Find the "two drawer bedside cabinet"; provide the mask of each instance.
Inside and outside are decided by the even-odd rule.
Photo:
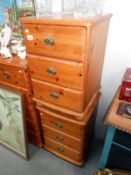
[[[111,15],[100,16],[89,20],[78,20],[68,16],[58,16],[52,15],[52,17],[40,18],[30,17],[32,18],[21,18],[20,21],[23,27],[24,41],[26,46],[33,90],[35,103],[40,115],[42,130],[43,128],[44,148],[45,148],[55,154],[77,165],[82,165],[87,148],[89,147],[92,136],[94,123],[94,118],[92,114],[98,102],[100,94],[99,92],[101,75],[108,29],[110,19]]]
[[[36,109],[35,108],[34,103],[32,99],[32,91],[30,77],[29,73],[28,64],[27,60],[21,60],[17,57],[14,56],[12,59],[6,59],[0,58],[0,87],[4,87],[17,92],[21,92],[24,96],[25,104],[24,103],[25,108],[26,120],[27,130],[27,134],[29,142],[34,144],[37,146],[42,147],[42,140],[40,128],[40,122],[38,118]]]

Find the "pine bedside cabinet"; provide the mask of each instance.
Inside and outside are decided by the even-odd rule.
[[[100,82],[105,50],[108,28],[111,15],[109,14],[104,16],[100,16],[89,20],[79,20],[67,15],[63,16],[61,15],[56,17],[53,14],[52,17],[40,18],[31,17],[31,18],[20,18],[23,28],[24,40],[27,50],[30,71],[35,103],[40,115],[44,141],[44,148],[57,155],[77,165],[82,165],[87,149],[88,149],[92,139],[94,128],[94,118],[92,114],[98,102],[100,94]]]

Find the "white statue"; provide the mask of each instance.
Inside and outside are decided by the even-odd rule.
[[[0,34],[0,44],[1,42],[0,54],[1,54],[3,58],[7,58],[12,57],[12,56],[9,49],[7,47],[9,43],[12,36],[12,30],[6,23],[5,26],[1,31]]]
[[[23,47],[19,47],[18,50],[17,48],[18,52],[17,56],[21,59],[25,59],[26,57],[26,50],[25,46],[21,46]]]
[[[26,57],[26,49],[24,45],[23,46],[23,41],[21,39],[17,40],[15,39],[11,41],[11,45],[10,50],[12,54],[17,54],[17,56],[21,59],[25,59]]]

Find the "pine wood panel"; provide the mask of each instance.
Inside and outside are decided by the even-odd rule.
[[[89,109],[87,114],[85,114],[85,115],[81,121],[77,121],[72,119],[67,118],[67,116],[63,114],[64,115],[60,115],[57,113],[53,113],[55,112],[50,111],[47,109],[39,109],[40,111],[40,115],[41,121],[43,128],[47,127],[47,129],[52,129],[54,133],[55,131],[61,134],[65,134],[68,138],[68,136],[74,138],[78,140],[81,140],[81,146],[84,141],[85,141],[85,137],[87,140],[92,135],[94,131],[93,130],[95,122],[96,114],[97,110],[95,112],[94,109],[95,108],[97,109],[96,106],[98,102],[99,101],[95,102],[95,105],[90,108]],[[53,136],[54,135],[50,136],[53,137]]]
[[[37,23],[32,25],[29,24],[23,25],[23,29],[24,39],[27,50],[28,53],[33,54],[43,55],[48,56],[70,60],[81,61],[83,60],[83,54],[85,35],[85,28],[77,27],[75,29],[72,27],[67,27],[63,26],[59,27],[58,26],[38,25]],[[46,39],[50,39],[53,40],[54,44],[50,45],[45,42]]]
[[[81,153],[82,157],[81,163],[77,161],[75,162],[70,160],[70,158],[67,154],[66,156],[57,154],[66,160],[76,164],[77,165],[81,165],[85,158],[90,147],[94,132],[94,125],[95,121],[96,111],[94,111],[94,107],[92,105],[92,108],[90,108],[88,115],[86,115],[85,119],[82,121],[81,122],[66,118],[65,116],[61,116],[57,114],[53,113],[49,112],[51,111],[46,110],[42,113],[43,112],[40,113],[42,122],[43,124],[43,131],[44,137],[51,138],[49,139],[55,140],[54,144],[56,145],[55,142],[59,143],[62,145],[60,146],[65,146]],[[45,145],[45,149],[46,148],[50,151],[56,154],[55,149],[53,149]],[[66,142],[57,140],[58,139],[58,135],[60,140],[62,135],[63,138],[61,139],[65,139],[65,141]],[[77,145],[75,139],[80,140],[80,146],[77,142]],[[80,137],[78,136],[80,133],[80,132],[78,128],[81,128],[81,132],[82,130]],[[46,123],[44,119],[45,119],[46,117],[48,121]],[[78,131],[79,133],[79,134],[77,133]],[[72,126],[72,131],[71,129]],[[49,130],[50,128],[50,132]]]
[[[105,17],[100,16],[96,18],[91,20],[87,20],[83,21],[84,20],[79,20],[79,24],[82,25],[82,26],[77,28],[82,28],[85,32],[84,31],[83,50],[83,60],[84,68],[82,73],[83,77],[82,84],[81,82],[82,88],[83,98],[84,103],[83,110],[84,110],[91,99],[97,88],[101,87],[100,86],[101,75],[104,57],[106,43],[109,21],[111,16],[110,14],[108,15],[103,16]],[[73,26],[71,27],[71,22],[69,19],[69,24],[66,23],[68,21],[62,21],[62,19],[59,20],[55,19],[52,22],[52,26],[49,19],[43,19],[43,23],[42,20],[36,20],[35,22],[34,17],[29,23],[29,25],[31,21],[32,24],[31,27],[34,23],[34,27],[36,24],[43,24],[43,29],[46,26],[59,28],[64,27],[60,25],[65,22],[65,25],[67,29],[69,27],[74,28],[74,33],[76,32],[77,27],[76,27],[74,23],[76,22],[78,25],[78,21],[73,22],[75,21],[72,20],[72,22]],[[59,33],[60,35],[63,31],[63,36],[64,34],[64,30],[60,32]],[[25,19],[24,22],[27,26],[27,22]],[[54,83],[59,84],[59,80],[57,83],[57,81]],[[57,33],[55,29],[53,33]],[[61,55],[61,59],[64,59],[63,55],[62,57]],[[71,84],[67,85],[69,88]],[[55,24],[57,25],[55,27],[54,23]],[[66,40],[64,37],[62,38]],[[35,52],[35,54],[39,54],[37,53]],[[70,56],[72,57],[71,53]],[[78,37],[78,36],[79,35],[75,36]],[[46,81],[48,81],[47,78]],[[71,87],[71,88],[75,88],[73,87]],[[50,25],[47,24],[49,23]],[[52,55],[47,55],[50,56]]]
[[[43,143],[42,136],[42,129],[41,127],[39,114],[37,110],[35,108],[34,104],[30,105],[27,105],[25,109],[26,111],[26,124],[28,132],[32,132],[29,135],[32,137],[28,139],[30,140],[28,141],[32,141],[30,142],[32,143],[40,147],[42,147]],[[33,134],[34,136],[34,137],[38,137],[38,139],[36,138],[34,138],[34,142],[33,139]],[[39,144],[37,143],[38,141],[39,139]],[[36,144],[35,143],[36,141]]]
[[[10,59],[5,59],[0,56],[0,62],[1,64],[10,66],[14,67],[27,69],[28,65],[28,60],[27,59],[21,60],[20,59],[20,58],[15,55],[12,55],[14,56]]]
[[[85,19],[77,19],[73,16],[75,15],[62,15],[57,13],[56,15],[55,13],[53,14],[52,15],[45,18],[44,17],[42,18],[30,17],[22,18],[18,19],[20,20],[22,24],[36,24],[36,20],[37,20],[37,24],[44,25],[49,25],[66,26],[70,26],[77,27],[75,26],[83,27],[87,27],[89,25],[95,25],[102,21],[106,20],[108,17],[108,19],[111,18],[112,14],[99,15],[93,18]]]
[[[55,151],[55,150],[48,147],[47,148],[45,144],[44,148],[54,154],[62,158],[67,161],[69,161],[69,162],[74,164],[78,166],[79,166],[83,165],[84,161],[84,159],[83,159],[80,161],[79,162],[70,158],[59,153]]]
[[[1,81],[13,84],[17,86],[20,86],[24,88],[29,88],[29,82],[27,80],[27,76],[28,76],[26,72],[26,69],[15,67],[7,65],[1,64],[0,65],[0,81]]]
[[[43,142],[41,136],[37,133],[27,130],[28,141],[33,144],[39,147],[43,147]]]
[[[33,90],[34,92],[34,96],[39,99],[45,101],[70,109],[78,112],[82,112],[83,111],[82,98],[82,93],[79,91],[74,90],[67,88],[66,88],[49,83],[40,81],[35,79],[32,79]]]
[[[64,115],[67,119],[67,120],[70,119],[74,119],[74,121],[79,121],[80,123],[84,120],[88,121],[87,120],[87,116],[89,117],[97,104],[99,100],[101,93],[99,91],[99,89],[98,89],[93,96],[91,100],[84,111],[81,113],[69,110],[62,107],[60,107],[56,105],[42,101],[35,98],[33,98],[36,103],[36,108],[40,111],[44,112],[44,110],[52,111],[53,112],[58,114],[62,116]]]
[[[37,127],[36,129],[36,123],[32,121],[27,119],[26,122],[27,129],[35,133],[37,133],[38,129]]]
[[[65,133],[61,132],[46,125],[43,125],[43,134],[47,137],[52,139],[57,142],[59,142],[59,143],[68,147],[77,151],[82,151],[84,143],[84,140],[78,139],[74,137],[70,136],[72,135],[68,135]]]
[[[100,86],[101,77],[102,73],[103,64],[104,60],[105,51],[107,36],[109,23],[110,19],[105,19],[107,20],[102,21],[96,25],[89,27],[91,28],[87,30],[89,31],[87,34],[87,42],[88,48],[86,51],[84,69],[85,73],[84,80],[84,86],[85,108],[91,99],[92,97],[92,96],[95,92]]]
[[[44,110],[44,112],[40,111],[41,122],[43,126],[46,125],[59,131],[67,134],[77,138],[80,139],[82,139],[84,131],[84,125],[80,125],[80,123],[78,122],[72,121],[74,120],[69,120],[69,119],[67,120],[63,118],[65,116],[61,116],[55,113],[51,112],[47,110]]]
[[[30,120],[34,122],[38,122],[38,118],[37,120],[38,117],[36,113],[36,109],[35,109],[34,105],[26,105],[26,109],[25,107],[26,111],[26,117],[29,121]]]
[[[46,137],[45,136],[44,142],[45,140],[45,148],[49,149],[47,148],[49,148],[55,151],[57,155],[57,153],[58,153],[72,159],[73,160],[78,161],[76,162],[81,162],[83,157],[82,158],[82,154],[79,152],[73,150],[57,142],[56,142],[53,140]]]
[[[28,140],[32,143],[40,147],[43,145],[42,140],[41,133],[39,116],[35,109],[34,103],[32,99],[32,91],[30,78],[29,73],[28,64],[27,60],[22,60],[22,61],[18,58],[17,57],[13,57],[13,58],[8,60],[6,59],[0,59],[0,87],[5,88],[6,88],[9,90],[16,92],[16,93],[19,92],[23,95],[24,101],[23,105],[25,109],[25,115],[28,133]],[[5,77],[4,78],[3,73],[6,72],[10,73],[10,77]]]
[[[77,165],[81,165],[83,163],[86,152],[89,148],[92,136],[93,136],[94,130],[95,117],[93,116],[93,112],[98,102],[100,95],[99,91],[102,69],[104,58],[105,48],[110,18],[113,15],[109,14],[102,16],[98,16],[94,18],[86,20],[78,19],[77,20],[68,15],[59,17],[59,19],[54,16],[40,19],[34,18],[22,18],[24,38],[27,48],[30,69],[32,80],[34,95],[34,100],[36,103],[36,107],[40,112],[41,123],[43,127],[43,133],[45,140],[45,148],[57,155]],[[49,67],[54,69],[50,71],[56,71],[55,74],[48,75],[47,70]],[[82,141],[81,148],[76,140]],[[81,154],[74,154],[74,149],[76,152]],[[64,137],[64,141],[60,139]],[[46,39],[53,39],[49,40],[44,41]],[[51,97],[53,92],[53,99]]]
[[[40,80],[44,80],[45,81],[50,82],[67,87],[68,87],[79,90],[83,88],[83,73],[82,75],[83,69],[83,64],[74,62],[60,61],[59,60],[50,58],[30,55],[29,54],[28,59],[29,63],[30,71],[32,77]],[[50,70],[55,71],[51,73],[50,74]],[[36,69],[37,66],[40,69]]]

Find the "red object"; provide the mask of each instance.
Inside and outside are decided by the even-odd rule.
[[[123,78],[122,85],[121,84],[121,89],[119,99],[121,100],[125,100],[129,102],[131,102],[131,68],[127,68],[127,69]]]

